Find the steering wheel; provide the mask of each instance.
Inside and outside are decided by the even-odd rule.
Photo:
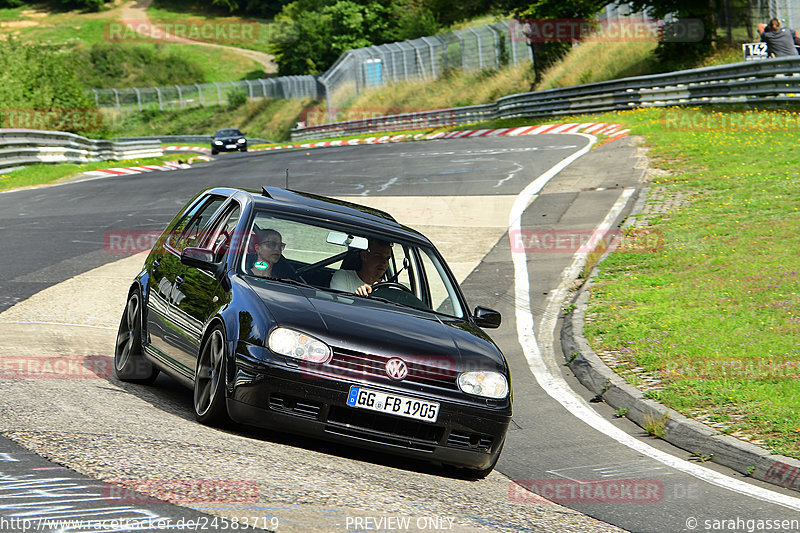
[[[373,292],[379,289],[383,288],[392,289],[396,289],[404,291],[413,294],[410,288],[398,282],[388,281],[380,282],[372,286]]]

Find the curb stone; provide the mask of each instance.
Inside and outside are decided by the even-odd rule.
[[[583,386],[615,409],[627,408],[626,417],[643,428],[649,420],[663,421],[665,429],[663,440],[695,455],[732,469],[744,475],[785,488],[800,491],[800,461],[770,452],[755,445],[724,434],[644,396],[643,392],[631,385],[615,372],[593,351],[584,335],[584,326],[591,284],[598,271],[595,267],[584,286],[579,290],[572,301],[574,307],[563,319],[560,337],[563,354],[568,361],[568,365]],[[647,189],[643,189],[633,209],[632,216],[640,213],[645,201]]]

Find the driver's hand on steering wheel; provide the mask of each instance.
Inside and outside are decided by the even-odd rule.
[[[372,291],[373,290],[371,285],[367,284],[363,284],[356,289],[355,294],[361,296],[365,297],[369,295]]]

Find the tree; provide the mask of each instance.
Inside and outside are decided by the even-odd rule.
[[[661,66],[666,70],[672,70],[685,67],[687,63],[696,62],[709,54],[716,40],[716,33],[715,14],[718,0],[707,0],[698,2],[697,0],[630,0],[627,4],[636,11],[646,10],[651,17],[662,19],[669,16],[678,18],[676,24],[666,26],[664,36],[660,41],[655,52]]]
[[[522,22],[535,23],[544,19],[556,19],[585,20],[593,19],[604,7],[610,3],[608,0],[538,0],[534,2],[515,0],[498,0],[498,6],[512,13],[513,17]],[[537,79],[550,66],[561,58],[571,47],[571,41],[553,41],[547,42],[532,40],[530,42],[533,51],[534,61],[534,69]]]

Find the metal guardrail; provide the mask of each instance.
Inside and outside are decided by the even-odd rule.
[[[90,139],[71,133],[50,131],[15,129],[0,129],[0,170],[7,172],[32,164],[51,163],[85,163],[98,161],[131,159],[135,158],[156,157],[163,155],[160,142],[152,140],[115,141]]]
[[[560,116],[631,109],[639,107],[658,107],[713,104],[737,104],[800,103],[800,58],[783,58],[757,62],[746,62],[582,85],[513,95],[501,98],[492,104],[386,116],[360,120],[347,121],[293,129],[291,135],[293,140],[309,140],[343,135],[358,134],[425,127],[450,126],[508,118]]]
[[[213,135],[163,135],[161,136],[127,137],[116,138],[115,141],[122,142],[148,140],[158,140],[162,145],[176,143],[209,144]],[[274,141],[258,138],[246,137],[249,144],[270,144]]]

